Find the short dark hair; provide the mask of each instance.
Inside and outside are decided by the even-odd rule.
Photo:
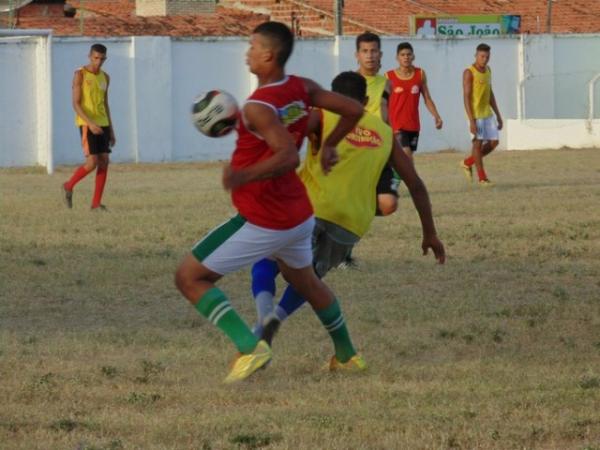
[[[412,45],[408,42],[403,42],[399,44],[398,44],[396,53],[399,54],[401,50],[407,49],[414,53],[414,51]]]
[[[345,71],[336,76],[331,83],[332,91],[357,100],[362,103],[366,96],[366,81],[364,77],[357,72],[349,71]]]
[[[379,50],[381,47],[381,41],[379,36],[378,35],[371,32],[365,32],[357,36],[356,41],[356,50],[358,51],[362,42],[376,42],[378,46]]]
[[[490,52],[491,48],[490,46],[484,43],[482,43],[478,45],[476,49],[477,52],[481,51],[486,52]]]
[[[284,67],[292,52],[294,43],[294,37],[289,27],[280,22],[269,21],[259,25],[253,30],[253,34],[259,34],[264,37],[267,38],[276,54],[276,62],[280,67]]]
[[[92,52],[96,52],[102,54],[106,54],[107,52],[107,48],[103,44],[95,43],[97,44],[93,44],[90,49],[90,53]]]

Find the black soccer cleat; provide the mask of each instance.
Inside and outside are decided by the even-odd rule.
[[[64,202],[67,207],[67,208],[72,209],[72,205],[73,191],[71,191],[67,190],[67,189],[64,184],[63,184],[61,188],[62,189],[63,197]]]
[[[265,318],[263,322],[263,330],[261,335],[261,339],[267,342],[270,347],[274,337],[277,333],[281,325],[280,319],[274,314],[271,314]]]

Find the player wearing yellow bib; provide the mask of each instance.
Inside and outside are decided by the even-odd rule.
[[[356,51],[355,55],[358,65],[357,72],[365,78],[367,87],[367,102],[364,109],[381,119],[388,124],[388,101],[390,93],[390,81],[384,76],[379,74],[383,53],[381,49],[381,42],[379,36],[370,32],[366,32],[356,37]],[[390,215],[396,211],[397,205],[399,179],[394,175],[393,171],[389,165],[385,165],[376,188],[377,198],[377,214],[383,216]],[[349,258],[350,265],[353,259]]]
[[[437,237],[427,190],[415,170],[414,166],[394,138],[392,129],[374,114],[366,112],[353,130],[337,145],[338,163],[329,174],[325,174],[320,164],[320,149],[324,138],[338,124],[339,116],[326,111],[317,110],[312,112],[309,121],[310,142],[305,161],[299,172],[313,205],[316,221],[313,233],[313,265],[318,276],[323,277],[332,268],[337,266],[367,231],[375,215],[376,198],[373,194],[383,167],[389,162],[398,172],[406,184],[420,217],[423,233],[422,248],[425,255],[431,248],[439,264],[445,261],[444,245]],[[269,343],[282,322],[305,302],[292,287],[288,286],[274,312],[261,317],[261,309],[259,308],[259,323],[263,325],[261,337]],[[365,103],[366,97],[366,84],[364,78],[355,72],[343,72],[332,81],[332,90]]]
[[[490,46],[483,43],[477,46],[474,64],[463,71],[463,97],[465,110],[469,121],[469,126],[472,137],[472,155],[460,163],[469,182],[472,182],[472,165],[476,166],[480,186],[487,186],[492,185],[484,169],[483,158],[493,151],[497,147],[499,139],[498,131],[502,129],[503,123],[492,88],[491,79],[491,70],[488,65],[490,57]]]
[[[110,78],[101,68],[107,57],[107,48],[101,44],[93,44],[90,50],[89,57],[89,63],[75,72],[72,89],[72,104],[76,114],[75,123],[79,127],[84,155],[86,159],[84,164],[76,169],[72,176],[62,187],[65,202],[68,208],[72,208],[73,189],[77,183],[96,168],[95,190],[91,206],[92,210],[103,210],[107,209],[101,203],[102,195],[106,181],[109,162],[109,154],[115,143],[115,138],[108,103],[108,90]]]

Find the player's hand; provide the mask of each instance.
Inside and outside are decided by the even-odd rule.
[[[442,129],[443,123],[443,122],[442,118],[438,116],[435,120],[435,126],[437,130]]]
[[[497,116],[498,130],[501,130],[503,127],[503,122],[502,118],[498,117]]]
[[[224,167],[222,177],[222,181],[223,187],[227,190],[231,190],[236,188],[240,186],[245,183],[244,177],[242,171],[234,171],[229,164]]]
[[[436,235],[428,237],[424,237],[422,243],[423,255],[427,255],[430,248],[433,252],[435,257],[439,264],[445,264],[445,250],[443,244]]]
[[[323,145],[321,149],[321,165],[324,173],[326,174],[330,172],[333,167],[339,160],[338,154],[335,146]]]
[[[470,133],[476,136],[477,134],[477,130],[476,121],[473,119],[474,120],[470,120]]]
[[[90,131],[95,135],[102,135],[104,132],[102,128],[94,124],[90,124],[89,127]]]

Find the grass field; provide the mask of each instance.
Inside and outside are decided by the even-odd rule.
[[[331,375],[321,368],[333,351],[327,336],[308,307],[286,322],[274,343],[275,357],[270,367],[239,386],[222,385],[234,347],[177,293],[172,282],[175,266],[196,240],[233,212],[226,193],[221,189],[219,164],[112,165],[104,201],[111,210],[106,213],[89,212],[93,181],[91,177],[77,186],[73,211],[61,204],[60,183],[70,175],[72,167],[59,168],[53,177],[38,169],[0,169],[0,449],[545,449],[600,449],[600,149],[526,152],[498,152],[485,161],[495,188],[468,187],[458,166],[460,154],[417,155],[416,164],[429,189],[440,234],[449,258],[443,267],[420,254],[420,226],[404,187],[397,215],[376,221],[355,252],[360,271],[333,271],[326,279],[340,297],[353,338],[370,365],[369,372],[356,376]],[[254,320],[247,270],[224,279],[220,285],[248,321]]]

